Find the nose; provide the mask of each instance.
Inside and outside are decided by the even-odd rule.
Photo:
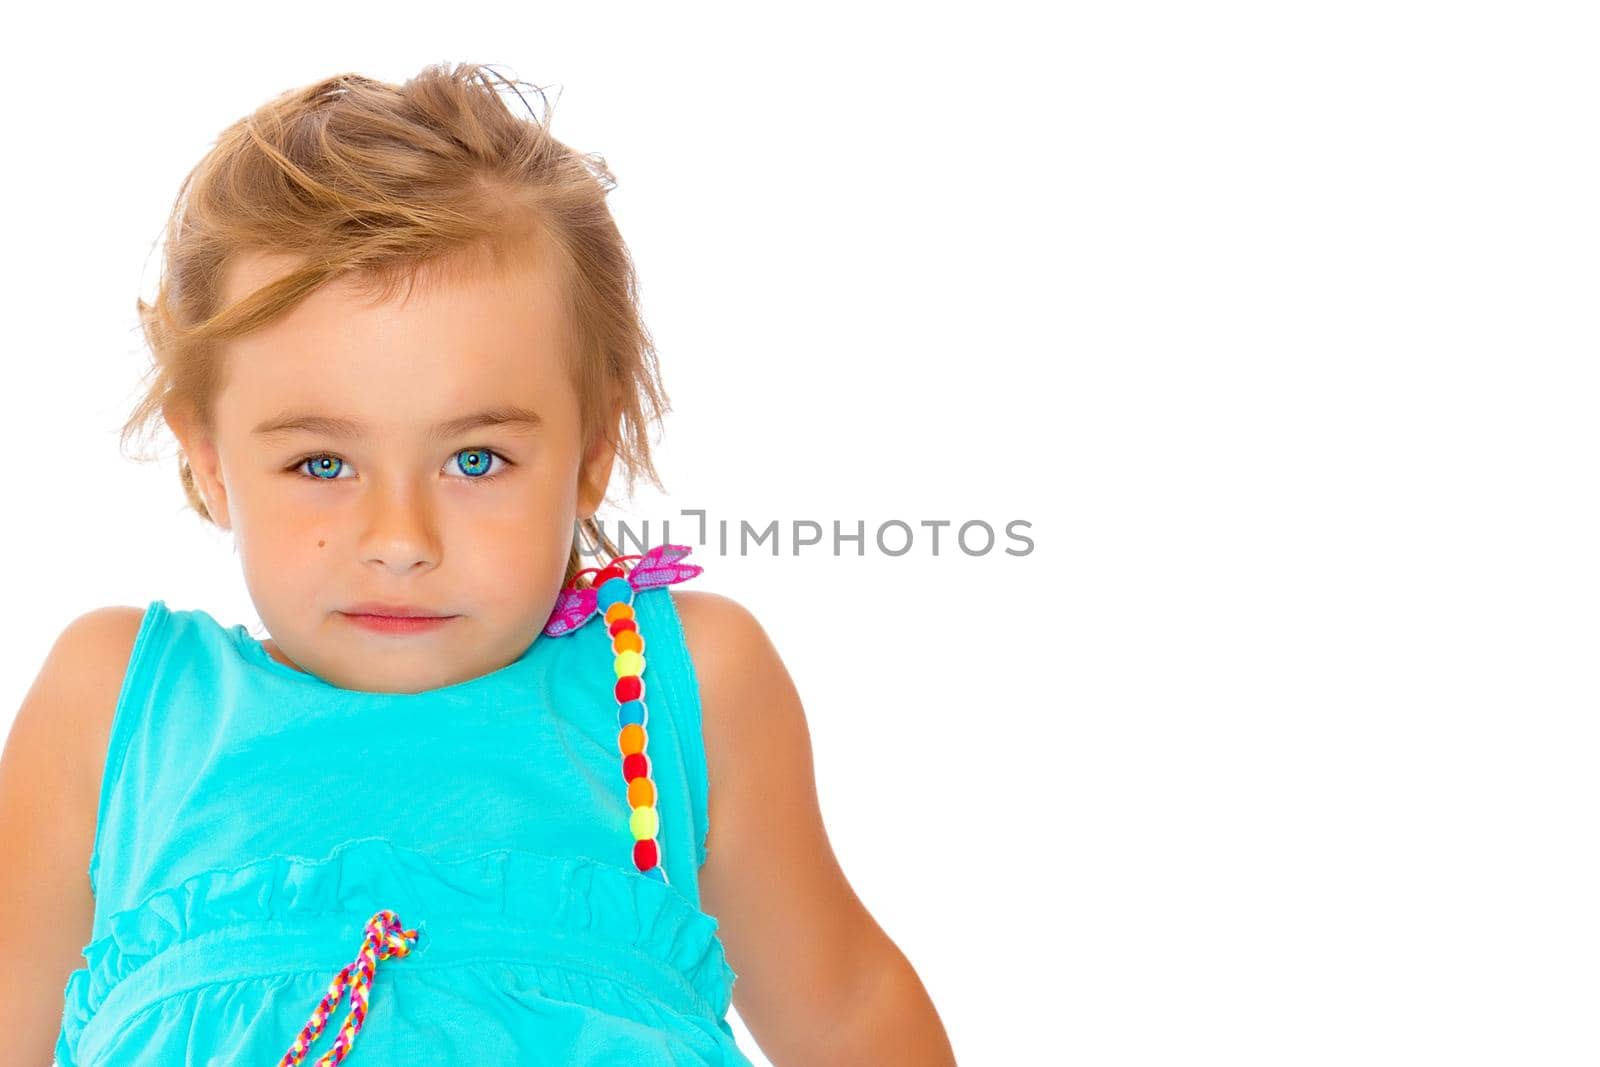
[[[437,565],[442,550],[434,506],[427,494],[413,486],[392,483],[376,486],[366,501],[365,524],[360,546],[363,561],[380,564],[398,575],[404,575],[420,567],[426,569]]]

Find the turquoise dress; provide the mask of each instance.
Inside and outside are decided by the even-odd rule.
[[[640,589],[632,602],[645,644],[649,775],[655,784],[661,881],[637,870],[619,739],[611,638],[600,614],[557,639],[542,633],[512,664],[465,682],[412,695],[345,690],[274,660],[242,624],[225,628],[205,612],[150,603],[135,643],[112,725],[89,875],[97,906],[85,966],[69,976],[55,1056],[59,1066],[279,1064],[338,975],[361,954],[369,921],[383,908],[416,934],[408,952],[375,959],[364,1018],[342,1061],[354,1067],[411,1064],[586,1064],[747,1065],[725,1018],[736,974],[726,962],[716,919],[701,910],[696,875],[706,856],[708,790],[697,685],[670,587]],[[332,1047],[354,1004],[346,992],[300,1063],[313,1065]]]

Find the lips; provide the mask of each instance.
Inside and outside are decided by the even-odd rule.
[[[379,602],[362,602],[343,610],[342,613],[349,615],[361,615],[391,618],[443,618],[454,617],[450,614],[415,605],[383,603]]]
[[[375,634],[397,636],[429,634],[443,629],[445,624],[458,616],[415,616],[405,617],[368,614],[341,613],[350,625]]]

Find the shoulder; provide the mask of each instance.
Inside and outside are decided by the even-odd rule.
[[[6,739],[0,778],[8,834],[37,823],[72,871],[83,870],[92,850],[107,744],[124,675],[145,610],[114,605],[90,611],[70,621],[55,640],[16,715]]]
[[[796,802],[782,806],[783,814],[796,818],[815,812],[809,730],[799,694],[772,640],[751,610],[730,597],[702,590],[672,591],[698,686],[709,793],[707,860],[699,878],[707,909],[716,914],[719,892],[728,880],[731,855],[751,859],[749,837],[771,835],[779,792]],[[811,825],[805,831],[814,834],[821,828]]]
[[[14,773],[29,776],[48,774],[67,790],[77,813],[87,815],[91,839],[110,731],[125,672],[147,609],[118,605],[92,609],[69,622],[57,637],[18,712],[7,741],[7,758]]]
[[[103,726],[108,727],[136,639],[146,615],[146,608],[115,605],[91,610],[72,620],[63,630],[47,658],[46,669],[59,672],[61,682],[79,695],[110,698],[85,709],[92,721],[104,719]]]
[[[761,750],[750,751],[751,739],[745,726],[751,716],[740,711],[746,708],[760,678],[770,679],[783,670],[777,651],[754,614],[737,600],[704,590],[674,590],[670,593],[682,627],[684,644],[691,659],[698,690],[708,775],[720,788],[713,791],[713,800],[725,800],[738,782],[730,777],[732,768],[762,755]],[[717,812],[712,810],[709,820],[715,825]]]
[[[68,735],[82,755],[79,784],[89,789],[91,810],[98,805],[100,783],[113,716],[134,645],[146,613],[144,608],[116,605],[94,609],[75,618],[63,629],[51,650],[35,686],[49,696],[49,714],[61,718],[56,727]]]
[[[51,712],[75,717],[81,715],[87,722],[105,716],[107,726],[139,631],[147,609],[117,605],[94,609],[79,616],[66,625],[52,646],[30,694],[82,698],[109,695],[111,707],[55,706],[60,702],[52,701]]]
[[[672,595],[698,686],[710,774],[721,783],[728,783],[732,764],[778,757],[782,753],[764,742],[788,731],[804,730],[804,716],[786,668],[769,634],[750,609],[730,597],[702,590],[673,591]],[[753,724],[762,724],[762,730],[752,730]]]
[[[112,605],[91,610],[75,618],[64,629],[58,643],[64,641],[69,647],[104,652],[117,650],[124,644],[129,652],[146,614],[147,608],[122,605]]]
[[[775,761],[796,756],[796,733],[805,735],[805,717],[782,659],[762,624],[746,606],[727,596],[702,590],[672,591],[697,683],[708,776],[713,783],[708,854],[719,830],[731,829],[719,815],[743,806],[741,791],[747,783],[756,788]]]
[[[760,623],[749,609],[732,598],[705,590],[674,590],[671,596],[682,625],[685,643],[694,659],[697,674],[702,671],[702,660],[707,668],[725,668],[738,662],[740,656],[764,645],[770,648],[771,643]]]
[[[814,788],[810,730],[799,692],[768,632],[750,609],[730,597],[702,590],[672,591],[698,686],[709,793],[707,861],[701,876],[703,893],[708,901],[716,896],[733,854],[750,861],[751,837],[771,838],[777,821],[794,820],[786,829],[816,842],[822,835]]]
[[[63,981],[83,960],[81,949],[92,935],[95,901],[85,872],[93,849],[104,751],[125,667],[145,612],[121,606],[95,609],[71,621],[53,643],[9,730],[0,759],[0,854],[8,858],[0,868],[0,954],[7,956],[7,966],[0,969],[0,1012],[10,1044],[45,1053],[53,1040],[60,1018]]]

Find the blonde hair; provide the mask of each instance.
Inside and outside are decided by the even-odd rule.
[[[153,303],[136,300],[143,334],[153,357],[142,396],[122,429],[122,445],[178,410],[209,432],[225,372],[218,343],[264,328],[329,281],[345,277],[385,300],[421,279],[466,277],[540,251],[549,255],[562,281],[569,369],[580,402],[583,452],[603,433],[614,447],[630,495],[639,476],[664,489],[651,460],[647,428],[670,410],[650,335],[642,319],[634,264],[604,199],[616,180],[599,154],[579,154],[549,134],[550,102],[536,86],[544,114],[531,121],[512,113],[497,86],[524,86],[479,64],[430,65],[400,86],[346,72],[282,94],[223,131],[216,144],[184,178],[165,231],[160,285]],[[241,254],[289,254],[296,267],[229,306],[220,307],[225,271]],[[179,475],[189,506],[213,524],[185,456],[179,455]],[[577,531],[590,546],[617,555],[616,546],[592,516]],[[566,580],[583,566],[576,537]],[[611,424],[613,405],[620,407],[620,425]]]

